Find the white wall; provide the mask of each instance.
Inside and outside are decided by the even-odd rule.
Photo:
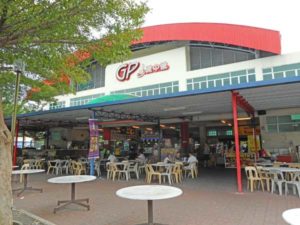
[[[133,88],[168,82],[172,81],[176,81],[184,77],[184,75],[186,72],[185,47],[180,48],[171,50],[150,55],[138,58],[107,66],[106,71],[106,76],[105,80],[106,86],[106,92]],[[121,81],[117,80],[116,75],[118,68],[123,64],[132,62],[140,62],[140,69],[144,64],[145,66],[150,65],[159,64],[163,62],[167,62],[170,66],[169,70],[152,73],[144,76],[140,78],[136,75],[138,71],[131,75],[130,79],[126,81]]]

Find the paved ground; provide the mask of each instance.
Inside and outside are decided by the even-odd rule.
[[[243,194],[236,194],[235,170],[225,169],[200,169],[200,174],[197,180],[188,179],[178,186],[185,193],[181,196],[173,199],[156,201],[154,203],[154,218],[156,222],[172,225],[281,225],[286,224],[281,217],[282,212],[286,209],[300,207],[300,199],[294,195],[281,196],[260,191],[250,193],[245,189]],[[26,192],[22,196],[18,197],[14,196],[14,206],[26,210],[59,225],[131,225],[145,222],[147,218],[147,205],[145,201],[136,201],[119,198],[114,194],[118,189],[128,186],[145,184],[143,180],[119,181],[112,182],[105,179],[97,179],[96,181],[80,184],[76,186],[76,196],[81,198],[90,197],[91,210],[89,211],[81,207],[73,206],[53,214],[53,210],[58,200],[66,199],[70,198],[70,185],[50,184],[46,182],[51,175],[39,174],[29,176],[29,185],[44,188],[44,193]],[[21,184],[15,183],[13,185],[15,188]]]

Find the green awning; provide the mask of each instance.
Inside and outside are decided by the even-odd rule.
[[[94,104],[108,102],[117,101],[126,100],[134,98],[136,98],[138,97],[133,95],[127,94],[111,94],[113,95],[108,95],[102,96],[98,98],[94,99],[87,103],[90,104]]]

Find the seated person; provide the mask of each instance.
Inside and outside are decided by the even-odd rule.
[[[175,155],[175,161],[182,161],[180,151],[177,151]]]
[[[142,150],[140,150],[138,157],[137,156],[136,161],[140,162],[138,163],[141,164],[145,164],[146,160],[146,159],[145,155],[144,155]]]
[[[113,153],[110,153],[108,159],[110,162],[117,162],[117,159]]]
[[[171,163],[171,159],[169,158],[172,157],[168,154],[164,159],[164,161],[162,162],[166,163],[164,164]]]
[[[188,161],[187,161],[189,164],[194,163],[198,163],[198,161],[196,157],[190,152],[189,155]]]

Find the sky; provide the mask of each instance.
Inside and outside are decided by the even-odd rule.
[[[144,26],[183,22],[206,22],[225,23],[252,26],[280,31],[281,39],[282,54],[294,52],[300,52],[300,21],[299,16],[300,0],[214,0],[148,0],[148,6],[152,9],[146,16]]]

